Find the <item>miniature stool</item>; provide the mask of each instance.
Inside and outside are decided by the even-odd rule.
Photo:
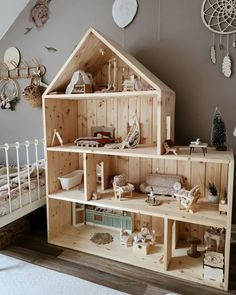
[[[191,247],[187,252],[187,255],[194,258],[198,258],[202,255],[201,254],[198,250],[197,252],[197,245],[201,244],[201,240],[197,238],[193,237],[187,239],[187,242],[190,243]]]
[[[208,143],[200,143],[198,144],[194,143],[190,143],[189,147],[190,149],[190,156],[193,150],[194,151],[195,148],[201,148],[203,152],[204,157],[205,156],[207,152]]]

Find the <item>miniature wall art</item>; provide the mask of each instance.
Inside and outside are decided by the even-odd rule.
[[[138,5],[137,0],[115,0],[112,9],[112,15],[115,22],[120,28],[124,28],[130,24],[133,20],[136,14],[138,9]]]
[[[222,38],[225,35],[227,39],[227,43],[226,54],[223,59],[222,66],[222,71],[225,77],[230,77],[232,73],[231,67],[232,61],[231,63],[231,58],[229,53],[230,43],[230,35],[234,33],[234,37],[232,45],[234,49],[236,46],[236,0],[204,0],[202,6],[201,15],[203,22],[208,29],[213,32],[213,39],[210,54],[212,62],[215,64],[217,63],[217,54],[215,38],[216,34],[220,36],[219,40],[219,49],[223,51]]]

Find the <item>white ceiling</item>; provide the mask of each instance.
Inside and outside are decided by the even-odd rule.
[[[18,16],[28,3],[31,0],[0,0],[0,41],[10,27],[14,22]]]

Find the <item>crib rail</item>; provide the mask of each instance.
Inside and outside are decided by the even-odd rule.
[[[7,184],[9,207],[9,213],[12,213],[12,205],[11,186],[10,167],[9,154],[10,150],[13,150],[15,154],[16,162],[19,193],[19,200],[20,208],[24,207],[23,206],[22,196],[21,183],[21,176],[20,153],[20,148],[24,150],[23,155],[26,160],[27,178],[28,188],[29,200],[29,204],[33,203],[32,202],[31,187],[31,164],[35,165],[36,170],[37,188],[37,199],[40,200],[40,186],[39,163],[39,157],[38,159],[39,151],[39,144],[43,147],[44,141],[43,139],[40,140],[36,139],[32,141],[25,140],[27,141],[21,143],[17,142],[13,144],[8,144],[0,145],[0,150],[4,150],[5,152],[6,174]],[[34,159],[35,159],[34,163],[30,163],[30,149],[33,145]]]

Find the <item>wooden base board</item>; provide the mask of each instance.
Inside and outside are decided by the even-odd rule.
[[[120,246],[119,233],[118,231],[111,229],[106,229],[90,225],[85,225],[77,228],[70,226],[65,228],[60,235],[49,240],[49,243],[60,246],[76,250],[110,259],[140,267],[167,274],[180,278],[211,286],[222,289],[224,288],[224,284],[213,281],[203,279],[202,275],[203,269],[203,255],[197,259],[189,257],[186,254],[188,248],[179,248],[174,251],[169,267],[168,271],[164,271],[164,249],[163,244],[158,244],[150,249],[150,255],[135,255],[132,248],[133,247],[127,248]],[[110,233],[114,239],[112,243],[105,245],[97,245],[90,241],[91,237],[96,233],[101,233],[103,232]],[[203,252],[204,248],[199,246],[199,250]]]

